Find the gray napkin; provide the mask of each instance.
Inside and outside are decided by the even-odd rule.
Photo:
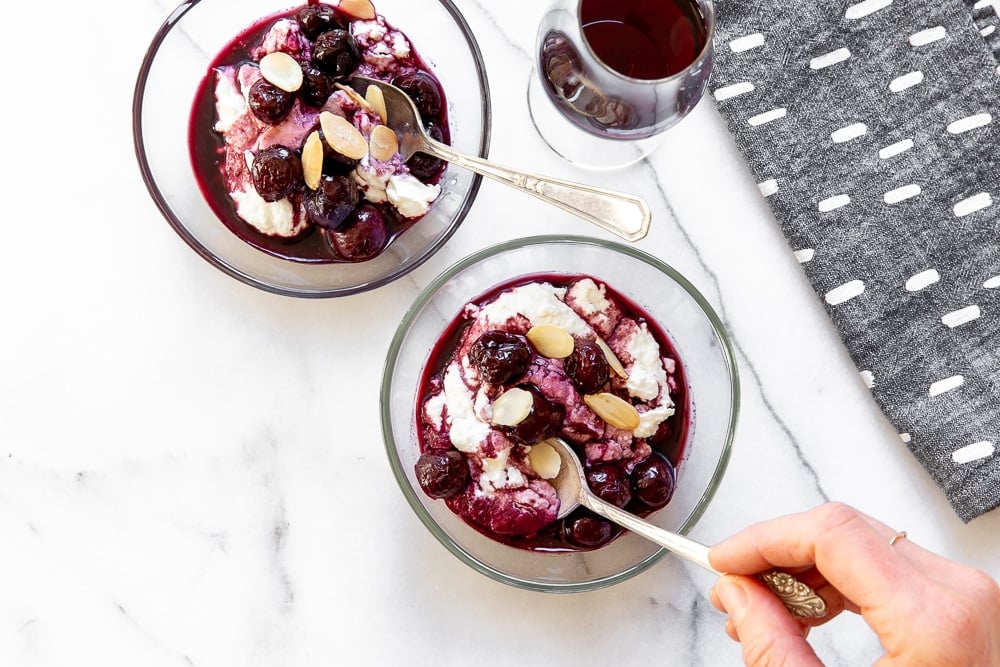
[[[966,522],[1000,505],[1000,390],[1000,183],[997,160],[1000,155],[1000,73],[993,49],[1000,43],[1000,1],[948,0],[716,0],[716,61],[711,87],[716,103],[790,244],[882,410],[948,498],[958,516]]]

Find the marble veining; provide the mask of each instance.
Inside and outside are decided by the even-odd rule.
[[[470,218],[436,256],[390,288],[334,301],[287,300],[246,287],[201,261],[170,229],[150,200],[138,174],[127,120],[135,74],[150,37],[175,7],[164,0],[110,3],[124,31],[113,40],[86,39],[79,27],[92,24],[92,7],[54,0],[46,39],[69,46],[79,62],[108,63],[98,103],[92,83],[65,81],[65,92],[88,100],[67,117],[64,105],[40,105],[25,119],[9,104],[0,113],[11,131],[6,154],[21,158],[16,171],[0,180],[9,219],[32,223],[8,226],[0,280],[5,313],[0,338],[0,665],[271,667],[340,664],[468,664],[600,664],[741,665],[739,647],[724,635],[723,618],[707,601],[713,575],[669,556],[623,584],[586,594],[543,595],[498,584],[458,562],[423,528],[399,493],[383,452],[378,409],[379,374],[396,323],[422,288],[451,263],[488,244],[544,232],[608,235],[501,185],[484,183]],[[684,273],[717,309],[735,341],[742,384],[742,412],[729,470],[711,506],[690,535],[710,544],[757,520],[843,499],[908,532],[911,540],[1000,576],[1000,513],[963,525],[878,411],[769,211],[760,189],[744,167],[709,95],[645,162],[619,173],[597,174],[570,167],[549,152],[534,133],[524,100],[538,19],[546,3],[456,1],[477,36],[487,64],[494,107],[492,158],[502,163],[642,194],[654,210],[651,234],[636,244]],[[843,616],[810,635],[827,666],[871,664],[880,653],[877,639],[858,618]],[[8,36],[11,53],[33,53],[31,73],[12,71],[10,85],[33,96],[48,94],[37,73],[58,70],[65,49],[38,49],[34,32],[19,29]],[[86,134],[85,169],[75,169],[81,130]],[[65,153],[69,136],[73,158],[55,169],[50,156]]]

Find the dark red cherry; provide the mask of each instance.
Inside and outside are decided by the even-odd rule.
[[[600,463],[586,470],[586,477],[588,485],[595,494],[604,500],[623,509],[632,499],[632,492],[629,477],[621,467],[612,463]]]
[[[447,451],[433,450],[421,454],[415,465],[415,471],[418,482],[421,488],[428,496],[438,499],[448,498],[463,490],[470,479],[469,468],[462,453],[452,450]]]
[[[306,64],[302,67],[303,77],[303,82],[299,92],[303,100],[308,104],[314,107],[322,107],[336,89],[334,80],[313,65]]]
[[[484,332],[472,345],[469,352],[470,360],[485,381],[494,384],[504,384],[518,381],[527,370],[532,354],[527,341],[523,336],[503,331],[493,330]]]
[[[442,160],[424,153],[417,152],[413,154],[406,164],[412,174],[417,178],[425,182],[433,181],[439,174],[444,164]],[[427,131],[431,137],[440,142],[444,142],[444,134],[441,128],[436,124],[432,123],[427,126]]]
[[[564,369],[579,391],[584,394],[596,393],[608,381],[610,368],[604,353],[597,343],[592,341],[576,341],[573,351],[564,361]]]
[[[312,63],[323,72],[334,78],[343,78],[350,74],[356,67],[360,60],[358,47],[353,37],[346,29],[333,29],[322,33],[317,37],[313,46]]]
[[[393,79],[392,84],[403,90],[412,99],[425,123],[430,123],[439,116],[442,108],[442,96],[436,80],[426,72],[418,70],[409,74],[404,74]]]
[[[294,95],[275,86],[262,78],[252,85],[248,93],[248,101],[251,112],[262,122],[273,125],[279,123],[286,118],[294,105]]]
[[[565,539],[571,543],[584,548],[593,548],[601,546],[609,542],[615,536],[615,528],[610,522],[604,519],[588,515],[569,517],[565,520],[563,530]]]
[[[321,33],[332,29],[345,27],[331,6],[324,4],[311,4],[300,8],[296,14],[296,18],[303,33],[309,40],[315,40]]]
[[[545,439],[556,435],[560,430],[565,411],[562,405],[549,400],[534,384],[525,383],[517,386],[528,391],[532,394],[533,402],[531,409],[527,417],[517,425],[509,427],[500,427],[503,432],[511,439],[522,444],[531,445]]]
[[[303,207],[310,220],[321,227],[332,230],[339,228],[348,218],[359,201],[358,187],[347,176],[323,174],[318,187],[315,191],[309,191],[303,200]]]
[[[655,452],[645,460],[636,465],[631,474],[635,496],[646,506],[652,509],[658,509],[666,505],[670,500],[674,492],[676,479],[674,467],[666,458]]]
[[[369,204],[362,204],[356,208],[343,225],[337,229],[329,232],[329,237],[335,251],[346,260],[353,262],[365,261],[376,257],[385,247],[388,241],[388,228],[384,218],[377,208]]]
[[[253,184],[258,193],[265,201],[274,202],[289,196],[299,188],[302,181],[302,170],[300,158],[298,154],[281,145],[273,145],[257,153],[254,158],[251,170],[251,176]]]

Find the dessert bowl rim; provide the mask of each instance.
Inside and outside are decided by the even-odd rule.
[[[134,150],[144,184],[158,210],[184,242],[211,265],[243,283],[274,294],[302,298],[328,298],[352,295],[382,287],[409,273],[427,261],[453,236],[468,215],[477,198],[483,176],[473,174],[464,202],[445,231],[414,260],[374,279],[344,287],[311,290],[288,288],[266,282],[226,262],[197,240],[172,210],[152,173],[143,139],[143,108],[146,84],[154,62],[163,43],[183,17],[204,0],[184,0],[177,5],[156,31],[144,55],[138,71],[133,91],[131,117]],[[482,94],[480,120],[483,128],[478,154],[482,158],[487,159],[491,142],[492,124],[492,106],[490,88],[483,55],[473,31],[453,0],[435,0],[447,11],[463,35],[474,61],[480,90]],[[296,6],[294,0],[286,9]]]

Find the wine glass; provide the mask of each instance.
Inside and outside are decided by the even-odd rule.
[[[707,88],[713,60],[714,9],[712,0],[555,0],[542,18],[537,34],[535,67],[529,83],[528,96],[530,115],[542,139],[558,154],[575,165],[595,169],[615,169],[635,163],[650,154],[662,140],[662,132],[680,121],[695,107]]]

